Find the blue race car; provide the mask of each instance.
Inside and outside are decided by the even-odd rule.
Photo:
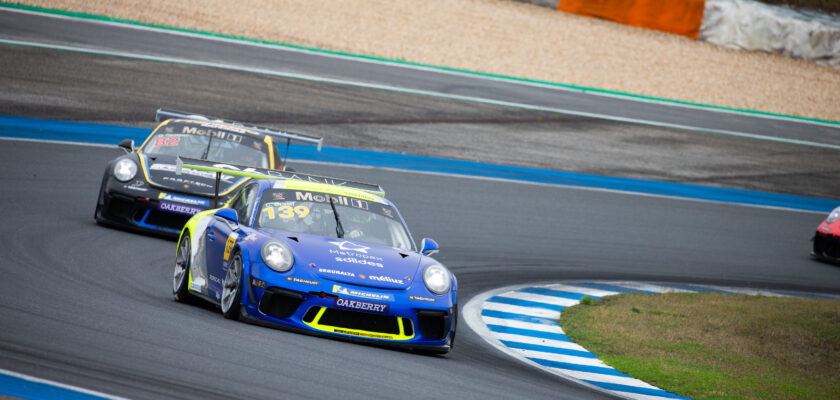
[[[453,345],[457,322],[457,279],[448,269],[429,256],[439,249],[432,239],[423,239],[418,251],[401,215],[377,185],[299,174],[292,177],[278,171],[222,165],[200,160],[183,159],[178,161],[178,170],[190,169],[251,178],[222,208],[203,211],[192,216],[183,229],[178,243],[173,279],[173,292],[177,302],[198,298],[220,305],[224,317],[266,324],[294,331],[434,353],[447,353]]]

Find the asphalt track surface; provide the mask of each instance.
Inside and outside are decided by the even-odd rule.
[[[461,323],[455,349],[441,358],[341,342],[223,320],[216,309],[188,306],[171,301],[171,277],[175,242],[112,229],[94,224],[92,215],[104,163],[121,153],[116,149],[0,140],[0,203],[4,212],[3,230],[0,231],[0,368],[128,398],[603,398],[603,396],[526,366],[493,349]],[[808,259],[810,233],[825,216],[808,213],[469,178],[355,167],[299,163],[298,169],[380,183],[399,207],[416,237],[436,238],[444,250],[437,257],[458,275],[461,303],[486,290],[509,285],[570,279],[669,281],[840,293],[840,268]],[[91,106],[81,103],[69,108],[78,92],[57,93],[51,77],[37,72],[39,58],[56,56],[53,52],[23,50],[14,60],[32,68],[31,79],[20,82],[4,75],[3,83],[20,91],[29,90],[29,105],[54,96],[61,112],[85,121]],[[76,87],[80,93],[120,74],[127,82],[146,73],[149,65],[130,60],[97,61],[111,66],[113,76],[98,70],[87,80],[63,83],[60,88]],[[353,98],[353,91],[331,99],[308,83],[296,83],[301,115],[331,114],[326,104],[342,105],[341,98]],[[385,114],[416,101],[401,94],[364,92],[369,105],[383,105]],[[141,101],[145,91],[119,95],[125,102],[110,101],[110,109],[147,118],[140,107],[159,99]],[[473,105],[423,104],[423,113],[447,112],[468,122]],[[225,107],[245,107],[249,104],[229,103],[213,98],[197,98],[203,108],[211,108],[215,99]],[[256,87],[265,82],[254,76],[238,76],[238,82]],[[532,118],[514,110],[499,119]],[[13,113],[12,103],[2,103],[4,113]],[[193,69],[181,73],[207,72]]]
[[[690,183],[829,198],[840,198],[840,188],[837,184],[840,126],[633,100],[461,74],[328,55],[274,46],[259,46],[199,35],[176,34],[145,28],[18,12],[0,8],[0,43],[23,42],[104,52],[93,54],[17,45],[0,44],[0,110],[11,115],[152,127],[154,109],[165,107],[209,114],[284,129],[295,129],[327,138],[326,145],[604,175]],[[712,129],[768,137],[782,142],[708,133]],[[161,57],[180,61],[172,63],[130,57]],[[646,124],[626,123],[625,119],[650,121]],[[674,124],[692,129],[678,129],[660,124]],[[814,145],[791,144],[798,139]],[[482,99],[465,102],[462,96]],[[587,117],[600,114],[608,119]]]
[[[0,183],[6,188],[0,198],[4,208],[5,228],[0,235],[4,257],[0,299],[0,368],[130,398],[272,398],[281,397],[400,398],[597,398],[601,397],[521,364],[492,349],[462,323],[455,349],[446,357],[432,357],[312,337],[224,320],[215,309],[183,305],[172,301],[170,283],[176,243],[98,226],[91,219],[103,164],[120,152],[115,149],[4,140],[0,146]],[[820,217],[813,214],[555,187],[358,168],[305,164],[308,172],[351,176],[380,183],[400,208],[416,236],[432,236],[444,246],[439,258],[458,275],[462,302],[479,292],[510,284],[571,279],[661,280],[828,292],[840,292],[840,269],[807,259],[808,234]]]

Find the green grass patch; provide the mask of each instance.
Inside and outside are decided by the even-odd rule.
[[[694,399],[840,399],[840,302],[827,300],[718,294],[678,293],[652,294],[624,294],[593,300],[590,305],[579,305],[564,309],[561,318],[562,326],[568,337],[595,354],[602,360],[620,371],[671,392]]]

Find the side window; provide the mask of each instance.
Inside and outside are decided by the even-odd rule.
[[[235,209],[237,213],[237,216],[241,224],[248,224],[250,221],[250,217],[256,202],[256,197],[258,193],[259,184],[252,184],[243,188],[231,204],[231,207]]]
[[[255,183],[250,185],[246,188],[246,192],[242,195],[245,199],[245,219],[241,220],[246,224],[250,223],[250,218],[253,214],[254,209],[258,203],[259,185]]]

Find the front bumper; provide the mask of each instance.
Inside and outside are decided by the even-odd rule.
[[[294,281],[287,278],[297,279],[294,274],[280,274],[269,270],[264,266],[252,265],[252,275],[246,276],[247,296],[245,311],[247,318],[285,329],[344,340],[438,353],[445,353],[450,350],[453,343],[457,321],[457,306],[449,296],[437,296],[431,303],[425,295],[425,301],[416,301],[409,298],[411,290],[392,290],[361,287],[320,278],[316,280],[308,279]],[[366,312],[337,307],[342,301],[362,299],[334,293],[334,285],[349,289],[394,296],[392,300],[370,302],[388,305],[387,312]]]
[[[102,185],[94,218],[100,223],[148,233],[152,233],[177,238],[183,227],[192,215],[160,210],[160,195],[173,192],[165,192],[152,188],[147,185],[133,187],[110,180]],[[195,211],[199,211],[207,208],[191,205],[183,205]],[[200,197],[190,194],[182,194],[186,196],[198,198]],[[200,199],[211,202],[205,199]]]
[[[840,263],[840,237],[817,230],[813,239],[813,247],[811,256],[822,260]]]

